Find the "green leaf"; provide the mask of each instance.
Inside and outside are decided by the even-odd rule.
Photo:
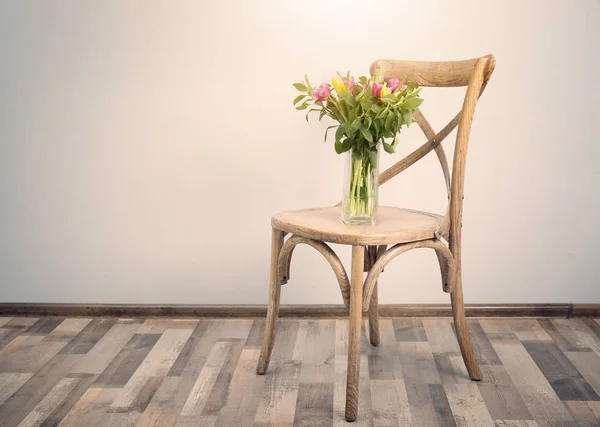
[[[327,127],[325,132],[324,139],[325,143],[327,141],[328,131],[333,128],[340,126],[338,125],[335,125]]]
[[[357,103],[354,97],[348,92],[342,92],[341,97],[347,104],[353,107],[357,107]]]
[[[410,126],[411,123],[413,123],[413,112],[411,111],[406,111],[402,116],[404,123],[408,126],[406,127]]]
[[[345,133],[345,126],[344,124],[340,124],[338,128],[335,135],[336,142],[340,141],[344,135]]]
[[[334,145],[334,148],[337,154],[341,154],[343,149],[341,142],[337,141],[336,141]]]
[[[293,85],[298,91],[303,92],[307,92],[307,88],[304,84],[300,83],[294,83]]]
[[[348,151],[352,148],[353,144],[352,140],[348,138],[346,138],[343,142],[337,141],[335,142],[334,146],[336,153],[340,154]]]
[[[373,138],[372,133],[364,126],[362,126],[359,128],[361,133],[366,140],[371,143],[373,142]]]
[[[383,146],[385,151],[390,154],[391,154],[395,153],[395,149],[392,145],[385,142],[383,142]]]
[[[305,80],[308,87],[309,87],[313,86],[311,85],[307,74],[305,74]]]
[[[367,82],[367,77],[363,76],[360,76],[358,80],[360,82],[358,83],[365,84],[366,86]]]
[[[410,98],[405,101],[402,106],[407,109],[409,109],[413,110],[417,108],[422,104],[423,100],[422,98]]]
[[[322,110],[319,116],[319,121],[321,121],[323,117],[327,114],[327,110],[323,109]]]
[[[389,112],[385,120],[385,127],[387,131],[392,130],[393,124],[393,123],[396,119],[396,115],[394,114],[395,113]]]
[[[353,140],[349,138],[347,138],[341,143],[342,147],[342,152],[346,152],[350,150],[353,146]]]
[[[305,102],[305,103],[301,105],[298,107],[295,108],[298,110],[305,110],[307,107],[308,109],[309,103]]]
[[[376,114],[380,113],[381,111],[381,107],[379,107],[379,106],[375,104],[370,107],[371,111],[372,111]]]
[[[308,95],[300,95],[296,97],[293,102],[294,105],[301,101],[301,100],[307,96]]]

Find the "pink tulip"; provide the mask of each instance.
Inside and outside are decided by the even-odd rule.
[[[373,82],[372,87],[371,96],[375,96],[380,97],[381,91],[383,86],[380,84],[376,82]]]
[[[347,83],[347,79],[346,77],[342,77],[343,84],[351,91],[355,84],[355,80],[353,76],[352,78],[351,76],[349,86]]]
[[[321,101],[326,99],[327,98],[328,98],[331,93],[331,89],[329,85],[325,82],[322,83],[322,84],[313,91],[313,99],[317,101]]]
[[[397,78],[392,78],[387,81],[387,85],[391,92],[392,93],[394,93],[397,88],[401,85],[400,80]]]

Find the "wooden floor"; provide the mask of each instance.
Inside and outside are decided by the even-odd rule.
[[[347,347],[347,322],[342,319],[282,319],[269,370],[265,376],[254,375],[264,328],[264,320],[242,319],[168,319],[0,318],[0,426],[208,426],[343,426]],[[488,319],[468,320],[485,379],[481,383],[470,382],[463,364],[450,318],[409,319],[381,319],[381,347],[371,347],[365,337],[362,348],[359,415],[355,426],[600,426],[600,319]]]

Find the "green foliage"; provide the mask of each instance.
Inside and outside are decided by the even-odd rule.
[[[339,123],[326,129],[324,137],[327,141],[327,132],[336,126],[334,147],[337,153],[342,153],[354,148],[375,152],[376,145],[381,143],[386,152],[393,153],[398,142],[397,136],[403,126],[409,126],[414,122],[413,114],[423,101],[419,96],[420,89],[412,82],[397,86],[394,92],[381,97],[373,94],[380,83],[377,76],[369,78],[362,76],[356,79],[352,87],[347,86],[353,80],[348,72],[344,77],[346,84],[340,83],[342,78],[339,72],[331,85],[313,87],[306,75],[303,81],[292,85],[302,94],[295,97],[293,104],[297,110],[308,110],[305,117],[308,122],[310,113],[317,112],[320,120],[327,116]],[[386,94],[395,87],[389,80],[382,83]]]

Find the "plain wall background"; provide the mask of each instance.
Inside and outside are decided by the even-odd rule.
[[[275,211],[335,204],[341,197],[343,158],[321,139],[327,123],[309,123],[291,105],[296,93],[291,85],[307,72],[315,83],[329,79],[337,71],[367,74],[370,63],[377,58],[428,60],[466,59],[492,53],[498,62],[495,73],[476,110],[467,165],[464,220],[464,278],[467,303],[600,302],[598,242],[600,127],[600,54],[600,3],[596,0],[472,1],[367,1],[310,0],[295,2],[270,0],[244,1],[2,1],[0,7],[0,300],[46,302],[248,304],[266,303],[270,244],[270,215]],[[380,297],[382,303],[449,302],[442,291],[434,252],[421,249],[401,256],[382,274]],[[381,203],[444,213],[446,200],[442,175],[434,153],[381,189]],[[305,245],[296,250],[291,280],[282,293],[282,303],[341,303],[339,289],[326,261]],[[460,109],[464,90],[423,89],[423,110],[437,131]],[[416,125],[403,134],[398,154],[381,154],[386,167],[425,141]],[[347,266],[349,249],[334,246]],[[444,143],[450,155],[454,146],[455,131]]]

